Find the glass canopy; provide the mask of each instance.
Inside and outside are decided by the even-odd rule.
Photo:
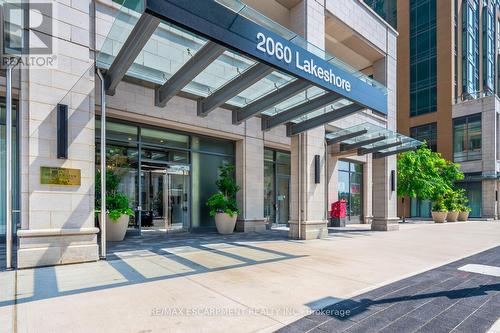
[[[329,144],[340,143],[341,151],[350,150],[356,148],[358,149],[358,155],[363,155],[367,153],[373,153],[385,156],[418,148],[423,142],[374,124],[366,122],[358,125],[332,132],[326,134],[325,138]]]
[[[343,96],[326,96],[331,92],[301,78],[267,65],[245,54],[213,42],[200,33],[196,33],[169,21],[160,20],[144,10],[149,1],[137,0],[123,0],[121,5],[115,4],[115,18],[97,56],[97,66],[112,77],[118,66],[128,56],[133,58],[125,68],[124,77],[151,83],[158,86],[157,93],[162,107],[169,100],[171,92],[183,92],[202,99],[201,115],[205,115],[217,106],[224,106],[237,112],[246,110],[245,115],[237,115],[235,124],[253,115],[261,114],[265,118],[272,118],[289,110],[303,106],[296,112],[292,112],[286,122],[291,125],[301,123],[352,105],[353,101]],[[221,5],[240,16],[274,33],[348,73],[356,79],[386,94],[386,90],[384,86],[313,45],[300,36],[283,27],[237,0],[215,0],[214,2]],[[125,50],[140,44],[140,36],[144,36],[143,47],[136,52]],[[184,84],[180,85],[185,72],[196,73]],[[171,87],[179,84],[178,91]],[[162,93],[167,96],[162,100]],[[353,112],[361,110],[352,108]],[[199,71],[193,71],[198,66]],[[167,93],[158,90],[165,89]]]

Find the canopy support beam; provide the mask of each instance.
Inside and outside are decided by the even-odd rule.
[[[419,146],[416,146],[412,147],[402,148],[400,149],[388,152],[380,153],[382,152],[375,153],[373,154],[373,158],[376,159],[382,158],[393,155],[409,151],[412,151],[418,149]]]
[[[301,116],[316,110],[333,103],[341,98],[341,96],[333,91],[328,93],[320,96],[295,106],[289,109],[279,113],[271,117],[263,117],[261,121],[262,125],[262,130],[265,131],[269,130],[275,127],[293,120]]]
[[[330,122],[332,122],[360,111],[367,107],[360,105],[356,104],[352,104],[321,115],[304,121],[296,124],[292,123],[287,125],[287,136],[295,135],[308,130],[314,128],[321,126]]]
[[[210,112],[223,104],[230,99],[262,79],[274,71],[274,69],[263,63],[258,63],[247,70],[242,74],[227,83],[221,88],[209,96],[197,102],[197,112],[199,117],[205,117]]]
[[[371,148],[359,148],[358,151],[358,156],[359,156],[371,153],[378,152],[378,151],[394,147],[402,145],[403,142],[399,141],[398,142],[394,142],[387,144],[383,145],[375,146]]]
[[[365,129],[363,130],[362,130],[346,134],[330,139],[327,139],[326,141],[328,146],[329,145],[335,144],[346,140],[348,140],[365,134],[369,131]]]
[[[158,26],[160,22],[158,18],[146,13],[143,13],[136,24],[108,70],[105,76],[105,89],[107,95],[114,95],[117,86],[122,79]]]
[[[209,41],[199,50],[168,80],[160,87],[155,89],[155,106],[164,107],[170,99],[176,95],[205,69],[209,65],[221,55],[223,54],[226,48],[218,44],[211,41]]]
[[[276,105],[290,98],[295,95],[300,93],[304,91],[309,87],[310,87],[310,83],[301,79],[298,79],[268,94],[257,100],[238,110],[233,110],[233,124],[237,125],[251,117]]]
[[[363,146],[371,144],[387,139],[388,138],[384,135],[379,135],[379,136],[368,139],[350,144],[341,144],[340,149],[340,151],[346,151],[362,147]]]

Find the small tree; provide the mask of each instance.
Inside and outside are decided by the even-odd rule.
[[[219,192],[213,195],[208,199],[207,204],[210,210],[210,216],[214,216],[218,213],[226,213],[232,217],[236,214],[239,214],[239,210],[237,206],[236,194],[240,189],[234,178],[234,165],[226,164],[219,167],[219,178],[216,182]]]
[[[443,209],[444,205],[444,198],[447,192],[454,190],[454,182],[463,178],[463,174],[460,170],[458,164],[447,161],[438,153],[434,152],[428,148],[426,142],[420,148],[414,151],[405,152],[399,156],[397,164],[398,172],[398,187],[397,192],[398,196],[403,197],[404,204],[404,197],[432,200],[435,204],[435,208]],[[405,206],[403,206],[403,220],[405,217]]]

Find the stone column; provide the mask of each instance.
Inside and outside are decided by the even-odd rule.
[[[373,217],[371,229],[375,231],[389,231],[398,230],[399,228],[397,213],[397,196],[396,191],[392,191],[391,184],[391,171],[395,170],[396,160],[396,156],[382,158],[373,160],[373,192],[372,201]],[[396,176],[394,180],[396,183]]]
[[[482,169],[483,175],[488,176],[497,175],[497,146],[498,142],[497,135],[497,115],[496,111],[500,106],[495,96],[490,96],[492,97],[482,98],[482,105],[481,123],[482,133]],[[497,219],[498,215],[496,198],[497,182],[495,179],[482,181],[482,218],[488,218]]]
[[[324,127],[320,127],[299,135],[292,137],[291,144],[291,215],[289,237],[293,239],[313,239],[326,237],[328,233],[326,216],[325,185],[326,179],[324,170],[325,156],[324,140],[325,134]],[[320,184],[315,184],[315,170],[314,161],[315,155],[320,155]]]
[[[482,180],[482,217],[484,218],[497,219],[498,217],[496,197],[496,192],[498,189],[497,184],[497,180],[494,179],[490,180]]]
[[[291,199],[290,216],[291,214],[289,237],[295,239],[311,239],[324,237],[328,234],[326,214],[327,210],[325,189],[326,185],[325,166],[325,130],[323,126],[295,136],[291,138]],[[304,0],[292,10],[293,21],[292,30],[304,35],[308,42],[324,50],[325,26],[325,11],[324,4],[314,0]],[[320,183],[315,185],[314,174],[314,155],[320,155]]]
[[[372,209],[373,205],[372,200],[373,191],[372,190],[373,186],[372,182],[373,178],[372,172],[373,168],[372,163],[372,158],[370,154],[366,159],[366,163],[363,164],[363,219],[362,223],[367,224],[371,224],[373,217],[373,213]]]
[[[377,231],[390,231],[399,229],[397,213],[397,206],[396,177],[394,177],[394,191],[392,191],[391,182],[391,171],[396,172],[396,154],[388,157],[372,160],[372,204],[373,218],[371,228]],[[374,79],[386,85],[387,89],[387,101],[388,105],[387,124],[387,129],[396,131],[396,108],[397,80],[396,53],[394,45],[396,45],[396,36],[387,33],[388,44],[393,46],[388,48],[388,53],[386,57],[374,63]]]
[[[52,53],[55,57],[54,65],[50,67],[22,70],[22,94],[20,99],[21,145],[21,168],[22,186],[21,193],[22,227],[18,232],[17,264],[19,268],[98,260],[97,230],[94,226],[94,180],[95,164],[94,149],[95,145],[94,122],[95,103],[94,98],[94,74],[90,24],[92,17],[90,0],[67,2],[53,2],[52,20],[53,34],[51,39],[53,47]],[[78,169],[81,173],[81,185],[47,185],[40,182],[40,167],[56,167]],[[68,105],[68,138],[69,146],[67,159],[58,159],[56,152],[57,126],[56,116],[58,102]]]
[[[241,189],[237,196],[239,207],[241,211],[237,221],[236,230],[244,232],[258,231],[264,231],[266,228],[264,214],[264,147],[262,138],[248,136],[243,139],[236,142],[236,176],[237,182]]]

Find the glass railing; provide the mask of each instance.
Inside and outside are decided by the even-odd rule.
[[[402,149],[417,147],[423,143],[420,141],[372,123],[365,122],[361,124],[350,127],[346,129],[340,129],[334,132],[326,134],[326,139],[331,140],[336,138],[340,138],[346,135],[366,130],[366,133],[349,139],[343,140],[342,143],[349,144],[361,143],[361,142],[379,137],[383,137],[385,138],[374,143],[370,143],[362,146],[363,148],[370,149],[379,147],[383,148],[385,146],[398,143],[397,145],[379,150],[382,153],[394,151]]]
[[[175,73],[208,42],[205,38],[169,23],[162,22],[148,41],[127,72],[127,76],[161,85],[165,83]],[[254,60],[230,50],[227,50],[205,69],[182,90],[197,96],[204,97],[208,96],[235,79],[257,63]],[[97,64],[100,68],[108,69],[124,44],[144,9],[142,1],[134,0],[124,0],[121,4],[113,3],[114,20],[97,56]],[[218,2],[235,12],[279,34],[296,44],[301,46],[366,82],[385,91],[383,86],[324,52],[298,35],[281,26],[253,9],[236,0],[219,0]],[[292,76],[278,71],[274,71],[266,77],[231,99],[226,103],[238,107],[242,107],[295,80]],[[275,114],[324,92],[321,88],[311,88],[306,92],[293,97],[270,110],[266,110],[265,114]],[[327,111],[326,107],[323,112]]]
[[[324,50],[309,42],[302,36],[282,26],[256,10],[238,0],[214,0],[217,2],[238,14],[266,28],[297,45],[309,51],[335,66],[342,69],[360,80],[372,86],[377,88],[386,93],[387,89],[383,84],[364,74],[338,58],[329,54]]]

